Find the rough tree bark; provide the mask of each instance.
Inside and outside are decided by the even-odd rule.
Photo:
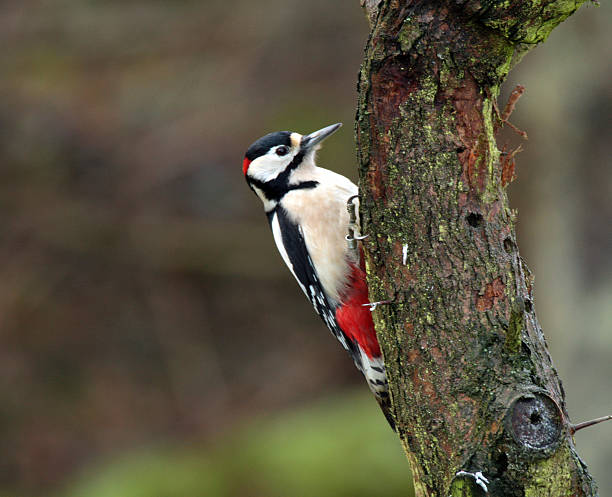
[[[362,230],[371,236],[364,241],[371,301],[392,301],[372,311],[387,367],[398,431],[412,468],[418,496],[482,495],[485,485],[490,496],[593,496],[596,492],[594,483],[574,448],[563,392],[534,311],[531,274],[519,256],[514,230],[515,214],[510,210],[505,188],[513,175],[514,159],[499,154],[494,133],[500,123],[495,105],[500,85],[513,65],[579,7],[583,0],[362,0],[372,27],[360,76],[356,131],[359,151]],[[481,472],[490,483],[459,473],[460,469],[472,473]]]

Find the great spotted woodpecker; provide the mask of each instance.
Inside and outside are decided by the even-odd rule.
[[[394,424],[391,413],[385,369],[368,302],[368,292],[362,251],[350,251],[345,238],[349,224],[348,200],[357,195],[358,189],[348,178],[315,165],[315,154],[322,141],[336,131],[342,125],[338,123],[304,136],[294,132],[282,131],[268,134],[254,142],[248,149],[243,161],[243,172],[249,186],[262,201],[276,244],[281,256],[320,317],[350,355],[356,366],[364,375],[392,428]]]

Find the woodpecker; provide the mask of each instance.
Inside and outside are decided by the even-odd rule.
[[[347,178],[330,170],[315,165],[315,155],[322,141],[339,129],[340,122],[306,135],[288,131],[273,132],[260,138],[249,147],[243,160],[243,172],[248,185],[262,202],[276,245],[281,256],[319,316],[348,353],[364,376],[392,428],[396,429],[391,412],[385,368],[368,303],[368,291],[362,250],[350,250],[345,236],[349,227],[349,214],[346,201],[358,194],[358,187]]]

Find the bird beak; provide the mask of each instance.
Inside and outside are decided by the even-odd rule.
[[[340,122],[335,124],[331,125],[314,132],[308,135],[303,136],[300,143],[300,148],[305,151],[310,150],[329,136],[339,129],[342,125]]]

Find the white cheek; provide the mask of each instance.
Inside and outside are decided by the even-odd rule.
[[[249,175],[255,179],[265,182],[272,180],[278,176],[281,171],[280,164],[273,157],[267,156],[262,156],[251,163],[249,167]]]
[[[249,166],[249,175],[253,178],[260,181],[265,182],[271,181],[278,177],[278,175],[284,171],[291,162],[295,154],[292,154],[284,156],[279,156],[274,153],[269,153],[254,160]]]

